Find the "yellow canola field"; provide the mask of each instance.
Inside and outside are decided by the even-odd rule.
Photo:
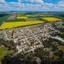
[[[26,19],[28,17],[26,16],[17,16],[17,19],[24,19],[22,18]]]
[[[25,22],[7,22],[3,23],[0,27],[0,29],[4,29],[17,27],[24,26],[33,25],[45,23],[42,21],[27,21]]]
[[[42,19],[47,21],[50,22],[60,21],[61,19],[53,17],[44,17],[46,18],[42,18]]]

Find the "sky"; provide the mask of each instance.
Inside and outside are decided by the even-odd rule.
[[[3,11],[64,11],[64,0],[0,0],[0,9],[1,13]]]

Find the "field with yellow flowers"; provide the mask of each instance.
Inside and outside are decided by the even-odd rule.
[[[7,22],[3,23],[0,27],[0,29],[4,29],[17,27],[24,26],[33,25],[45,23],[42,21],[27,21],[25,22]]]
[[[45,20],[49,22],[52,22],[61,21],[61,19],[53,17],[45,17],[41,19]]]
[[[34,25],[37,24],[35,25],[39,24],[42,24],[47,21],[48,22],[52,22],[61,21],[61,19],[54,17],[50,15],[51,16],[44,14],[26,14],[22,13],[21,15],[20,13],[15,15],[11,15],[8,17],[9,16],[1,18],[0,21],[1,21],[0,24],[0,29],[2,29],[13,28],[23,26]],[[12,18],[15,17],[14,19]],[[10,18],[12,19],[9,19]],[[4,19],[4,20],[3,21],[3,19]],[[6,20],[7,19],[9,20]]]

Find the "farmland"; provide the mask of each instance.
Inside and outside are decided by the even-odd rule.
[[[11,14],[2,16],[0,19],[0,26],[1,24],[0,29],[2,29],[13,28],[23,26],[33,25],[38,24],[42,24],[46,22],[49,23],[47,22],[52,22],[61,21],[61,19],[57,18],[52,15],[40,14],[25,14],[19,13],[21,14],[15,13],[17,14]]]
[[[40,21],[28,21],[26,22],[6,22],[1,25],[0,29],[10,28],[23,26],[33,25],[38,24],[42,24],[44,22]]]
[[[27,16],[17,16],[17,19],[23,19],[21,18],[27,19]]]
[[[61,19],[53,17],[46,17],[42,19],[45,20],[49,22],[52,22],[61,21]]]

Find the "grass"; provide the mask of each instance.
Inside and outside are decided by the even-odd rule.
[[[9,54],[9,52],[7,48],[5,47],[0,46],[0,64],[1,64],[1,61],[4,57],[5,56]]]
[[[61,32],[62,35],[64,35],[64,32]]]
[[[18,22],[13,22],[9,21],[11,22],[4,22],[0,27],[0,29],[4,29],[17,27],[24,26],[33,25],[45,23],[42,21],[32,21],[20,22],[22,21]]]
[[[64,51],[64,46],[59,46],[58,48],[63,51]]]
[[[5,22],[21,22],[19,21],[24,22],[27,20],[25,19],[15,19],[13,20],[8,20]]]
[[[17,19],[27,19],[27,16],[17,16]]]
[[[46,17],[41,19],[45,20],[49,22],[54,22],[62,20],[61,19],[53,17]]]
[[[0,25],[5,21],[7,20],[7,16],[3,16],[5,17],[0,17]]]
[[[53,53],[52,52],[51,59],[52,57],[55,58],[56,61],[59,57]]]

